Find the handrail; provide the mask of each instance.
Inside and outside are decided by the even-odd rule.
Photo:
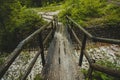
[[[120,44],[120,40],[116,39],[103,38],[97,37],[93,37],[94,42],[101,42],[114,44]]]
[[[31,62],[26,71],[22,77],[21,80],[26,80],[27,77],[31,71],[36,61],[42,50],[40,49],[37,53],[34,58]],[[44,40],[43,43],[43,47],[45,45],[48,40],[49,36],[50,37],[54,30],[51,30]]]
[[[76,22],[71,18],[68,16],[65,17],[68,19],[74,24],[82,31],[83,31],[84,35],[85,34],[95,42],[103,42],[113,44],[120,44],[120,40],[116,39],[103,38],[97,37],[96,37],[92,35],[86,30],[82,27]]]
[[[65,17],[68,19],[73,23],[81,29],[79,30],[82,30],[88,37],[92,38],[93,36],[82,27],[78,24],[76,23],[78,22],[76,22],[71,18],[67,16]]]
[[[78,24],[72,19],[70,17],[66,16],[66,17],[68,21],[69,22],[70,22],[71,20],[72,24],[70,23],[67,23],[68,31],[70,31],[70,35],[72,31],[72,33],[75,39],[80,46],[83,46],[81,48],[81,52],[79,60],[79,64],[81,67],[82,63],[83,56],[84,54],[87,59],[89,63],[90,67],[90,72],[88,74],[90,79],[91,77],[91,76],[93,69],[107,74],[115,77],[120,77],[120,71],[118,70],[111,69],[97,64],[96,65],[95,60],[92,59],[91,56],[90,57],[88,53],[85,49],[87,39],[85,38],[89,38],[88,37],[92,39],[94,43],[95,42],[100,42],[114,44],[120,44],[120,40],[114,39],[102,38],[98,37],[94,37],[82,27]],[[72,28],[72,27],[74,23],[84,34],[84,41],[83,39],[82,44],[81,42]]]
[[[95,63],[92,63],[91,66],[93,69],[107,74],[112,76],[120,78],[120,71],[119,70],[111,69],[107,67],[104,67]]]
[[[55,19],[51,20],[50,22],[43,26],[39,29],[37,30],[26,38],[18,44],[18,45],[11,54],[5,62],[0,68],[0,79],[1,79],[9,68],[10,66],[14,61],[17,57],[18,55],[19,57],[19,55],[22,50],[24,46],[25,45],[29,42],[35,37],[37,36],[35,35],[39,35],[39,33],[47,27],[52,23],[53,23],[53,22]],[[47,40],[44,40],[46,41],[42,44],[45,44]],[[50,34],[51,34],[51,33],[50,32]],[[47,38],[48,38],[48,37],[47,36]]]

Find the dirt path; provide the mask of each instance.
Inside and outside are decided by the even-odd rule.
[[[52,12],[38,12],[38,14],[42,16],[44,20],[49,21],[47,22],[51,21],[51,18],[52,20],[54,15],[58,15],[60,11],[59,9],[58,11]]]

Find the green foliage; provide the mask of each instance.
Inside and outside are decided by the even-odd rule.
[[[8,55],[9,54],[5,53],[1,55],[0,56],[0,64],[1,66],[4,62]]]
[[[35,11],[31,10],[27,10],[26,8],[21,6],[20,2],[16,0],[9,0],[9,2],[5,1],[2,1],[2,3],[0,3],[0,11],[1,9],[0,16],[0,52],[11,52],[21,40],[25,38],[34,31],[44,24],[44,22]]]
[[[31,7],[32,7],[33,3],[32,5],[32,0],[19,0],[22,6]]]
[[[93,74],[93,80],[120,80],[120,78],[118,78],[112,77],[104,73],[96,71],[94,71]]]
[[[22,6],[31,7],[40,7],[47,6],[53,4],[58,4],[63,1],[65,0],[19,0]]]
[[[37,11],[38,12],[47,12],[56,11],[62,9],[62,5],[50,4],[52,5],[50,5],[43,7],[32,8],[28,8],[28,9]]]
[[[37,74],[34,79],[35,80],[44,80],[42,79],[40,74]]]
[[[63,19],[63,16],[67,15],[66,14],[73,18],[73,19],[79,23],[83,26],[87,27],[88,26],[104,25],[106,25],[117,26],[120,21],[120,16],[119,12],[120,10],[120,6],[116,5],[117,4],[108,3],[108,0],[93,0],[95,1],[91,0],[67,0],[64,6],[63,5],[64,10],[60,13],[60,15]]]
[[[11,22],[11,18],[13,15],[13,18],[16,14],[17,16],[21,8],[21,6],[19,2],[15,0],[13,0],[9,1],[11,0],[7,1],[5,0],[1,2],[0,5],[0,11],[1,9],[0,16],[0,52],[6,50],[7,52],[8,48],[13,48],[13,46],[7,46],[12,44],[13,38],[11,38],[12,34],[13,33],[10,33],[8,29],[10,25],[9,23]],[[10,42],[11,44],[9,44]]]

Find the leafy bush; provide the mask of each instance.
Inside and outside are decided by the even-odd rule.
[[[68,15],[74,19],[76,21],[83,26],[87,27],[88,26],[102,25],[106,25],[110,26],[108,25],[114,26],[118,26],[118,23],[120,23],[120,16],[119,12],[120,10],[120,6],[119,6],[115,4],[109,3],[108,0],[93,0],[95,1],[91,0],[67,0],[64,6],[63,5],[64,10],[60,13],[60,17],[62,18],[66,15]]]
[[[21,40],[25,38],[29,35],[34,31],[44,24],[44,22],[40,16],[39,15],[38,16],[36,12],[32,10],[28,10],[24,7],[21,6],[20,2],[15,0],[11,0],[11,2],[7,2],[6,0],[4,2],[3,0],[1,4],[0,2],[0,11],[1,9],[0,18],[0,52],[11,52]]]

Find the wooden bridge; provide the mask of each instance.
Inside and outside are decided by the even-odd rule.
[[[55,17],[47,24],[43,26],[18,44],[18,45],[5,62],[0,68],[0,79],[4,76],[6,72],[14,61],[19,55],[23,49],[24,46],[28,44],[36,37],[37,37],[39,46],[39,50],[37,54],[36,54],[34,58],[31,62],[23,76],[22,76],[20,80],[26,80],[27,77],[31,71],[39,55],[41,55],[43,68],[42,73],[43,80],[84,80],[84,76],[81,71],[80,68],[81,64],[82,65],[83,60],[83,56],[84,54],[89,63],[89,65],[88,76],[89,80],[92,80],[92,74],[93,70],[99,71],[105,73],[114,77],[116,77],[120,78],[120,71],[106,67],[103,65],[96,64],[94,59],[91,58],[89,53],[88,53],[85,48],[88,40],[92,40],[93,42],[97,42],[113,44],[120,44],[120,40],[96,37],[92,35],[82,27],[78,24],[72,19],[70,17],[66,16],[66,22],[65,26],[61,24],[58,24],[58,22],[57,17]],[[77,43],[81,47],[81,51],[79,61],[79,63],[77,63],[76,58],[75,58],[72,45],[73,45],[72,42],[71,38],[74,38]],[[44,48],[47,42],[51,42],[49,41],[49,37],[52,40],[48,49],[48,53],[46,57],[45,56],[44,52]],[[80,37],[77,36],[76,33],[73,28],[76,27],[81,31],[83,38],[81,42]],[[41,33],[48,28],[49,25],[49,33],[45,38],[43,41],[42,35]]]

